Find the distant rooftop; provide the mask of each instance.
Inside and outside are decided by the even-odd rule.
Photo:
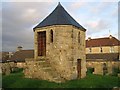
[[[25,59],[28,58],[34,58],[34,50],[22,50],[15,52],[15,53],[11,58],[10,60],[13,60],[14,62],[14,60],[18,62],[25,62]]]
[[[83,27],[71,17],[68,13],[63,7],[60,3],[59,3],[52,13],[50,14],[41,22],[35,27],[34,28],[35,31],[35,28],[39,28],[47,26],[56,25],[72,25],[77,27],[80,28],[80,29],[85,31],[86,29]]]
[[[119,46],[120,45],[120,41],[111,35],[108,37],[101,38],[97,38],[93,39],[89,38],[86,40],[86,47],[94,47],[107,46]]]

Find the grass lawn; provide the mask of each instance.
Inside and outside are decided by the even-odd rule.
[[[7,76],[3,76],[2,79],[3,80],[2,83],[3,84],[2,87],[5,88],[108,88],[117,87],[115,86],[120,87],[120,78],[119,78],[115,76],[105,76],[97,75],[89,74],[85,77],[87,78],[76,80],[67,81],[64,83],[59,83],[49,82],[47,81],[34,79],[24,78],[24,74],[21,72],[16,72],[18,73],[13,73]]]

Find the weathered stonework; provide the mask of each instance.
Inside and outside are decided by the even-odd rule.
[[[106,73],[108,75],[112,74],[113,73],[113,69],[116,68],[118,68],[120,71],[120,61],[104,61],[100,60],[102,61],[96,61],[98,60],[94,61],[96,60],[92,61],[87,61],[86,63],[86,67],[89,68],[94,68],[94,70],[93,74],[105,75],[103,74]],[[104,64],[106,64],[106,66],[107,72],[104,72],[104,71],[103,67],[104,69]]]
[[[1,70],[3,75],[9,75],[11,72],[15,71],[16,65],[17,67],[16,63],[12,62],[8,62],[6,63],[0,63]]]
[[[34,60],[32,61],[26,61],[26,63],[25,76],[31,78],[37,78],[45,80],[53,81],[57,82],[61,82],[67,80],[76,79],[78,75],[77,64],[77,59],[81,59],[81,66],[80,74],[81,72],[80,78],[84,78],[86,75],[86,64],[85,47],[85,31],[81,30],[80,29],[75,27],[71,25],[52,25],[54,26],[49,26],[40,28],[36,28],[35,32],[34,33]],[[46,56],[38,56],[38,32],[43,32],[41,31],[46,31]],[[50,30],[53,30],[53,42],[50,41],[51,36],[50,34]],[[78,41],[78,33],[80,33],[80,44]]]

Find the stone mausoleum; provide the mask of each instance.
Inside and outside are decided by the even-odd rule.
[[[34,31],[34,58],[31,62],[31,59],[26,59],[26,66],[24,71],[25,75],[25,77],[30,78],[35,78],[39,79],[52,81],[57,82],[63,82],[67,80],[70,80],[80,78],[84,78],[86,75],[86,65],[85,46],[85,35],[86,29],[83,27],[73,19],[63,7],[60,3],[59,3],[52,13],[49,15],[33,29]]]

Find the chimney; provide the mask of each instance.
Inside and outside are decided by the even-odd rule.
[[[109,35],[110,40],[112,37],[112,35]]]
[[[22,46],[18,46],[16,51],[20,51],[24,48]]]
[[[91,37],[88,37],[88,41],[91,40]]]

